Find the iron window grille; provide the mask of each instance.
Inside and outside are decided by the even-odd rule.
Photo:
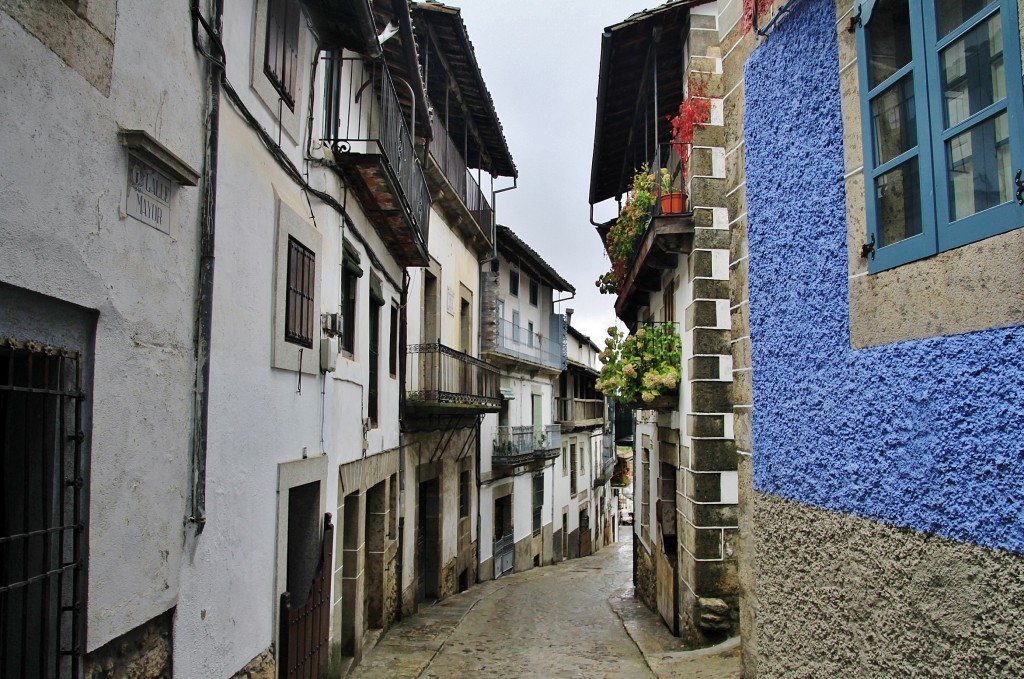
[[[392,305],[390,312],[389,358],[389,373],[391,377],[397,377],[398,351],[398,339],[399,311],[397,305]]]
[[[0,341],[0,677],[81,678],[85,644],[86,588],[87,473],[83,424],[83,355],[34,342]]]
[[[534,498],[533,509],[533,536],[540,535],[542,524],[542,511],[544,500],[544,479],[543,475],[537,475],[533,477],[533,494]]]
[[[289,108],[294,111],[296,76],[298,69],[299,35],[301,14],[298,0],[268,0],[267,27],[264,66],[264,72]]]
[[[296,343],[307,348],[312,348],[314,327],[315,253],[290,236],[288,244],[285,341]]]

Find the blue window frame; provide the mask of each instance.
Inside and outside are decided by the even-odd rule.
[[[869,272],[877,272],[1024,226],[1024,208],[1016,201],[1014,176],[1024,165],[1024,102],[1021,85],[1020,31],[1015,0],[862,0],[858,4],[861,20],[857,38],[864,151],[868,239],[875,247],[869,259]]]

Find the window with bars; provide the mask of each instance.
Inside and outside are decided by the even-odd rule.
[[[540,535],[542,524],[542,510],[544,502],[544,478],[542,474],[538,474],[533,477],[533,536]]]
[[[87,497],[86,436],[83,430],[83,400],[82,355],[30,342],[20,343],[9,340],[0,342],[0,677],[36,677],[42,679],[60,679],[82,676],[82,658],[85,645]]]
[[[286,283],[286,313],[285,340],[312,349],[316,314],[314,307],[315,281],[315,254],[295,239],[289,236]]]
[[[379,419],[379,382],[380,350],[380,321],[382,301],[371,296],[371,302],[369,310],[369,336],[368,340],[369,356],[369,375],[367,392],[368,400],[367,412],[372,426],[376,426]]]
[[[390,312],[389,359],[389,373],[391,377],[397,377],[398,361],[398,342],[399,310],[397,305],[392,304]]]
[[[465,518],[469,516],[470,508],[470,473],[467,469],[460,473],[459,496],[459,514],[460,518]]]
[[[578,474],[577,461],[577,451],[576,444],[572,443],[569,447],[570,451],[570,489],[571,495],[575,496],[577,493],[577,478]]]
[[[264,72],[279,93],[289,109],[294,110],[298,64],[300,20],[301,14],[298,0],[268,0],[267,28],[264,58]]]

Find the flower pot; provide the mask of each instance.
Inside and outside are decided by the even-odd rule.
[[[663,193],[660,198],[660,202],[661,214],[680,214],[684,211],[686,195],[686,192],[677,192],[675,193]]]

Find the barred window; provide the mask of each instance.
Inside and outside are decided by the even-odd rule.
[[[286,341],[296,343],[307,348],[312,348],[315,316],[314,302],[315,284],[315,254],[292,237],[289,237],[288,245],[285,337]]]
[[[540,474],[533,477],[533,535],[540,535],[542,524],[542,511],[544,500],[544,476]]]
[[[79,676],[85,643],[87,498],[86,437],[82,420],[83,400],[82,355],[30,342],[0,341],[0,677],[36,677],[50,679]]]
[[[268,0],[267,30],[264,63],[264,71],[290,109],[294,110],[296,79],[298,64],[300,13],[298,0]]]

